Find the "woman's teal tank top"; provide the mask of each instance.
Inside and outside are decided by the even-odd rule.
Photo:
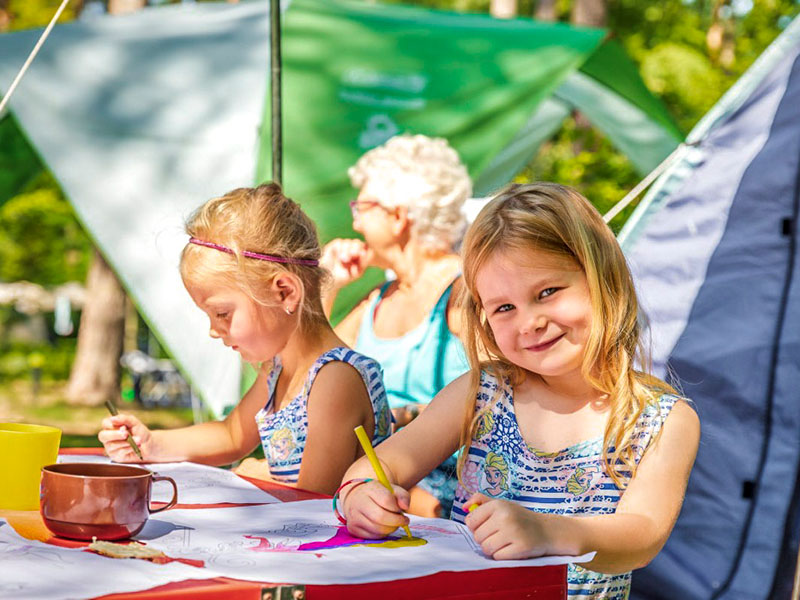
[[[450,332],[447,322],[447,306],[453,287],[453,282],[445,290],[426,319],[415,328],[399,338],[378,338],[374,332],[374,316],[376,307],[383,297],[391,282],[385,282],[377,295],[369,304],[360,327],[354,349],[359,352],[380,362],[384,372],[384,382],[390,407],[395,408],[410,403],[427,404],[444,387],[454,379],[469,369],[463,346],[458,338]]]

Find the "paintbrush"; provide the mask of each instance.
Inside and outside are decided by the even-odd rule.
[[[129,432],[127,437],[127,441],[136,454],[140,460],[144,460],[140,449]],[[118,411],[116,407],[110,400],[106,400],[105,404],[109,411],[112,416],[118,415]]]

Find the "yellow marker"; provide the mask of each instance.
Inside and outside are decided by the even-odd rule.
[[[362,447],[376,474],[377,480],[392,493],[394,493],[392,486],[387,477],[381,465],[363,426],[359,425],[354,430]],[[402,527],[409,538],[412,538],[409,527],[407,525]]]
[[[468,512],[471,512],[479,507],[480,506],[476,503],[472,503],[468,508]]]

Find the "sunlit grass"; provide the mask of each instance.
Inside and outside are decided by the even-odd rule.
[[[65,397],[66,382],[45,382],[35,393],[29,381],[19,380],[0,384],[0,421],[23,422],[52,426],[62,429],[63,447],[86,446],[98,446],[96,435],[101,426],[102,420],[109,415],[105,406],[87,406],[70,404]],[[118,402],[120,412],[133,414],[152,429],[158,429],[182,427],[193,423],[192,409],[184,407],[146,409],[135,403],[127,402]]]
[[[96,435],[87,436],[83,435],[62,434],[60,446],[62,448],[77,448],[100,447],[102,446]]]

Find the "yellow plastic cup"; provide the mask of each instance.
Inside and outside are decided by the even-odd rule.
[[[40,502],[39,497],[42,468],[57,461],[62,430],[49,426],[15,423],[0,423],[0,509],[11,510],[38,510]]]

